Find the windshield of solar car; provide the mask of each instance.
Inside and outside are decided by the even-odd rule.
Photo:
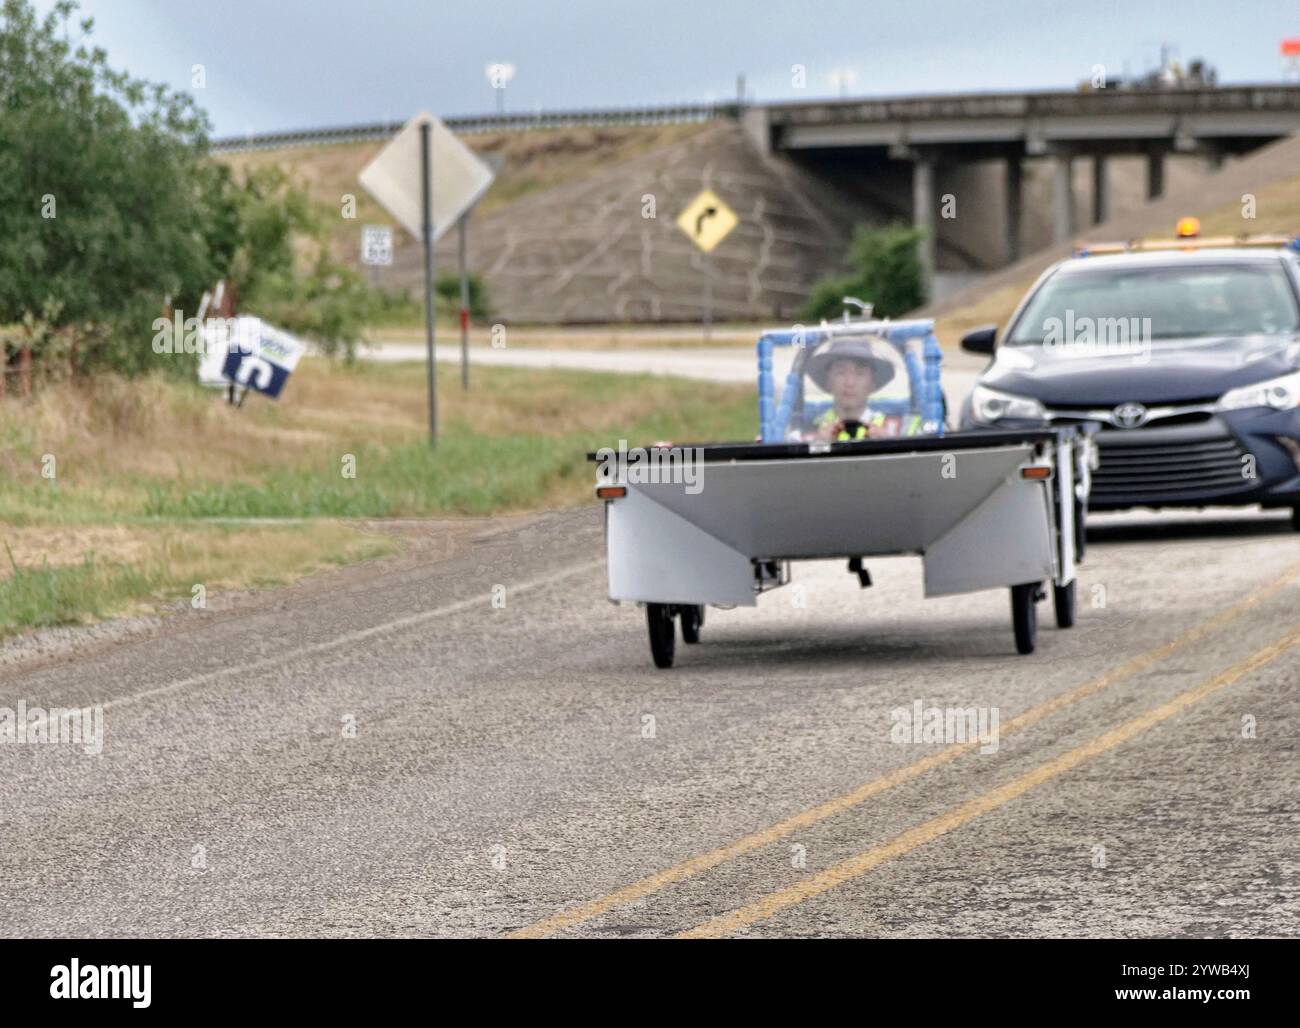
[[[1097,257],[1098,267],[1058,273],[1048,280],[1030,300],[1006,341],[1012,345],[1040,344],[1066,326],[1097,323],[1103,319],[1138,319],[1152,340],[1228,335],[1275,334],[1300,329],[1300,310],[1286,272],[1280,264],[1203,265],[1105,268],[1105,257]]]
[[[839,408],[832,393],[818,385],[810,374],[804,373],[801,394],[796,400],[789,424],[800,436],[823,429],[834,422],[860,417],[862,413],[899,416],[920,406],[912,401],[910,376],[900,352],[885,340],[873,341],[872,351],[877,357],[889,362],[895,370],[892,378],[880,388],[872,391],[866,396],[867,411],[855,410],[854,395],[841,395]],[[826,349],[826,344],[813,351]]]

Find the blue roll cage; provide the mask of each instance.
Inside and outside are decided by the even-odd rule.
[[[932,319],[899,320],[865,320],[825,323],[815,328],[796,327],[790,330],[771,330],[763,333],[757,342],[760,441],[764,443],[786,443],[796,397],[800,394],[801,362],[797,361],[786,379],[779,406],[776,401],[773,355],[777,346],[803,347],[810,351],[836,336],[869,334],[890,345],[899,353],[910,379],[910,396],[908,400],[879,398],[872,401],[871,408],[887,415],[919,415],[922,419],[921,434],[942,435],[944,431],[943,398],[939,380],[942,352],[934,332]],[[810,421],[830,408],[829,400],[804,405],[804,421]],[[909,344],[917,340],[921,342],[921,355]]]

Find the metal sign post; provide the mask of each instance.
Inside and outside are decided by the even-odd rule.
[[[437,430],[436,373],[435,364],[435,304],[434,281],[434,249],[432,203],[432,175],[430,141],[431,126],[428,122],[420,123],[420,145],[422,189],[422,234],[425,253],[425,283],[427,370],[430,436],[431,447],[436,446]]]
[[[704,337],[706,342],[710,341],[713,310],[712,251],[738,225],[738,218],[734,211],[710,189],[706,188],[692,200],[676,219],[676,225],[687,235],[703,254],[704,287]]]
[[[390,143],[360,172],[359,181],[425,249],[425,292],[430,432],[431,445],[436,445],[436,411],[434,242],[480,199],[492,183],[494,173],[438,119],[425,111],[413,117]],[[433,172],[435,162],[438,170],[436,182]]]
[[[467,221],[470,211],[465,211],[458,220],[458,250],[460,281],[460,310],[459,314],[461,338],[461,370],[462,388],[467,391],[469,387],[469,362],[468,341],[469,319],[469,295],[467,261]]]
[[[706,343],[710,342],[712,321],[713,305],[712,262],[711,251],[705,251],[704,257],[705,299],[704,330],[704,339]]]

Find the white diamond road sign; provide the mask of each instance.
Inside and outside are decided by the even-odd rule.
[[[422,240],[422,202],[420,125],[430,124],[433,236],[435,240],[483,195],[493,180],[493,171],[459,140],[437,117],[426,112],[414,116],[398,134],[360,173],[359,181],[392,216],[418,240]]]

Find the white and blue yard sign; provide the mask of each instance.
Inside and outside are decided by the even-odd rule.
[[[286,382],[306,348],[305,344],[290,335],[260,322],[256,332],[241,332],[237,341],[232,340],[222,366],[223,376],[231,382],[278,399]]]

